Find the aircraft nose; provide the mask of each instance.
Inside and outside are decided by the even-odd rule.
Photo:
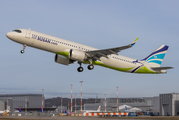
[[[11,39],[13,35],[12,32],[8,32],[7,34],[6,32],[6,38],[7,36],[10,40]]]

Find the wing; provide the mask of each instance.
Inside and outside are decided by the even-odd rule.
[[[96,60],[99,60],[99,58],[104,57],[109,58],[107,56],[111,54],[116,54],[122,50],[127,49],[135,45],[136,41],[140,38],[138,38],[130,44],[125,46],[113,48],[107,49],[97,50],[91,51],[87,51],[86,53],[89,58],[92,58]]]

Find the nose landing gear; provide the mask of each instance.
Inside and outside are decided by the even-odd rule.
[[[26,45],[23,45],[23,50],[19,51],[23,54],[25,52],[24,49],[25,51]]]

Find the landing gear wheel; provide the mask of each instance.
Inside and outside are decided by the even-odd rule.
[[[19,51],[23,54],[24,52],[24,50]]]
[[[77,71],[80,72],[84,71],[83,70],[83,67],[78,67]]]
[[[88,65],[88,69],[90,70],[94,69],[94,66],[92,65]]]
[[[25,51],[26,45],[24,43],[23,48],[23,50],[19,51],[23,54]]]

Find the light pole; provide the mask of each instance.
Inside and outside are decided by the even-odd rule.
[[[69,100],[68,102],[68,114],[69,112]]]
[[[82,85],[83,81],[80,81],[81,85],[81,117],[82,115]]]
[[[71,117],[72,115],[72,88],[73,84],[71,84]]]
[[[44,94],[43,96],[44,89],[42,89],[42,113],[43,111],[43,98]]]
[[[7,109],[8,107],[8,96],[7,98]]]
[[[75,95],[75,117],[76,115],[76,93]]]
[[[118,111],[118,87],[116,87],[117,89],[117,113]]]
[[[105,113],[106,111],[106,93],[105,95]]]
[[[25,102],[25,112],[27,112],[27,97],[26,95]]]
[[[61,97],[61,114],[62,112],[62,95]]]

